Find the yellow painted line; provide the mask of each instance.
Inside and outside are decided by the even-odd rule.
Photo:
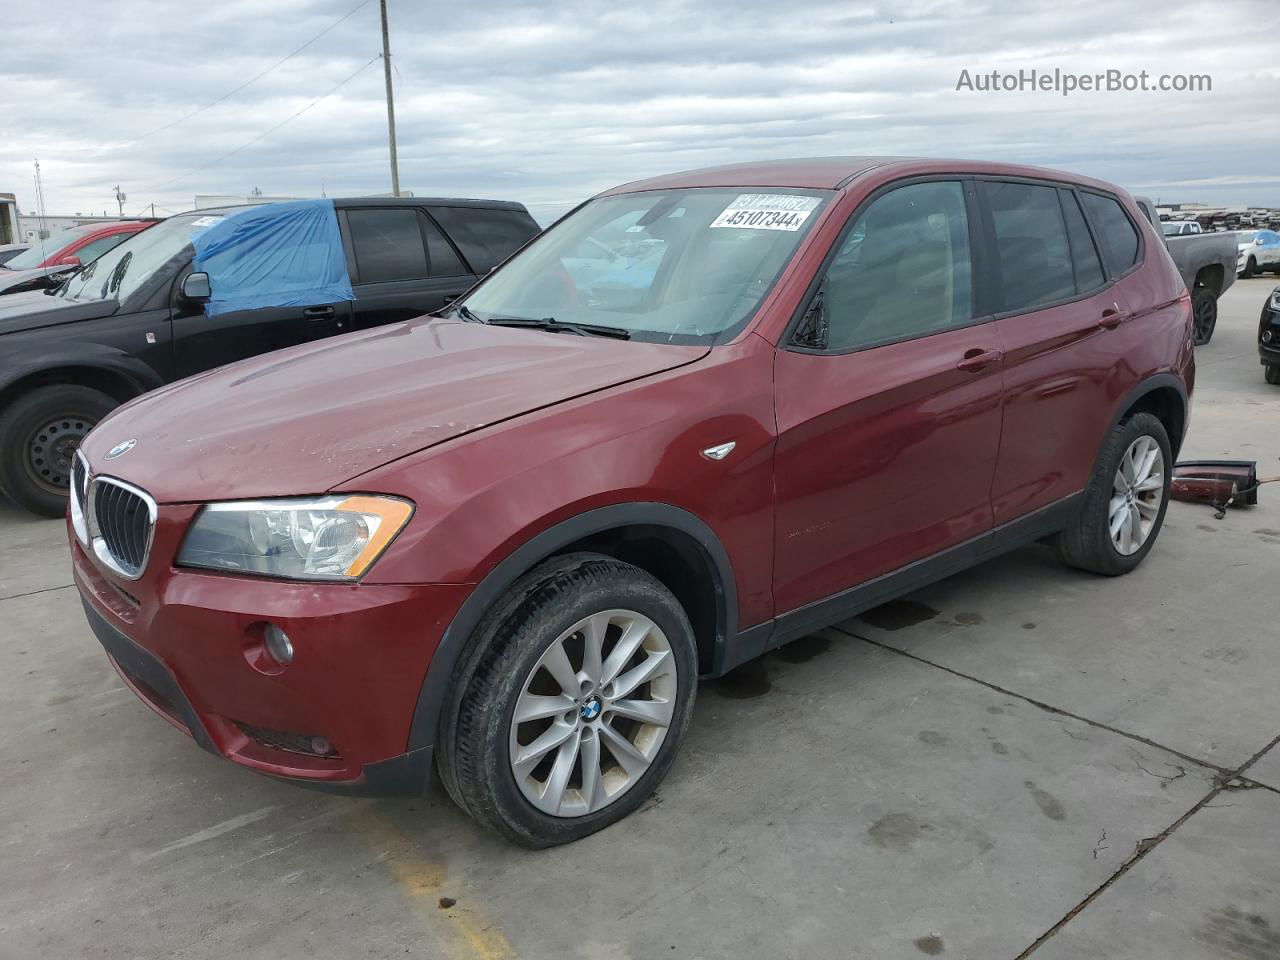
[[[518,955],[502,933],[480,907],[468,901],[442,910],[439,905],[440,897],[448,892],[443,888],[448,875],[447,864],[428,856],[418,847],[418,842],[377,811],[373,804],[362,805],[353,813],[357,823],[379,854],[407,903],[417,913],[428,931],[442,937],[447,955],[454,960],[517,960]]]

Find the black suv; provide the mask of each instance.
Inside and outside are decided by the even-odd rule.
[[[358,198],[333,201],[355,299],[282,307],[260,307],[208,315],[197,283],[188,283],[194,254],[191,236],[212,221],[244,208],[205,209],[172,217],[130,238],[52,291],[17,294],[0,298],[0,492],[33,512],[54,516],[64,513],[73,454],[83,434],[115,406],[156,387],[227,363],[307,341],[415,317],[441,308],[540,231],[526,209],[518,203],[474,200],[398,198]]]

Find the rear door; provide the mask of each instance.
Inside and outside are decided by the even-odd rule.
[[[1002,384],[1000,342],[994,325],[974,303],[976,280],[971,253],[977,238],[972,183],[957,177],[896,185],[865,204],[846,226],[808,308],[825,310],[828,330],[825,347],[784,346],[775,357],[775,386],[778,439],[776,455],[775,603],[779,613],[795,609],[987,533],[992,525],[990,493],[999,437]]]
[[[1116,398],[1111,394],[1129,345],[1122,329],[1132,318],[1123,288],[1115,279],[1136,265],[1140,240],[1136,229],[1115,200],[1050,183],[1018,180],[988,180],[981,183],[990,266],[992,309],[1004,348],[1006,393],[999,460],[991,493],[996,526],[1057,503],[1085,488]],[[1108,221],[1106,237],[1089,226],[1082,206],[1095,200],[1110,206],[1096,213]],[[1114,266],[1106,267],[1109,252]]]
[[[470,287],[477,279],[435,222],[421,207],[380,205],[342,209],[340,219],[355,297],[354,326],[361,329],[409,319],[437,311]]]

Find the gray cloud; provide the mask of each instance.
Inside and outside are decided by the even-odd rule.
[[[1123,9],[1091,0],[1030,11],[1026,2],[957,3],[935,0],[864,4],[763,0],[657,1],[635,6],[582,2],[431,5],[393,0],[391,8],[402,184],[418,193],[506,197],[536,204],[544,216],[614,183],[681,168],[770,157],[836,154],[923,154],[1008,159],[1078,170],[1169,199],[1280,204],[1275,103],[1279,74],[1263,24],[1274,11],[1266,0],[1210,4],[1180,0]],[[21,39],[0,63],[0,189],[17,192],[24,210],[33,206],[31,159],[40,157],[49,212],[114,209],[113,184],[129,193],[127,211],[189,208],[196,193],[338,194],[388,190],[381,63],[374,63],[327,100],[207,170],[189,173],[254,139],[348,77],[381,50],[375,0],[265,78],[185,122],[137,140],[235,88],[348,12],[358,0],[242,0],[191,6],[151,0],[62,1],[8,6],[5,35]],[[1210,93],[982,93],[955,91],[959,72],[1039,70],[1208,73],[1214,82]]]

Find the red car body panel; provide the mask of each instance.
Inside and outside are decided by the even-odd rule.
[[[877,578],[982,539],[1029,514],[1068,502],[1083,489],[1107,431],[1136,395],[1156,384],[1189,397],[1194,381],[1189,300],[1163,244],[1131,198],[1105,183],[1027,167],[954,161],[831,158],[721,168],[657,178],[610,192],[704,186],[788,187],[836,190],[748,325],[731,341],[712,349],[585,337],[427,319],[338,338],[235,364],[136,400],[103,421],[82,446],[94,470],[141,486],[161,503],[150,566],[138,582],[123,582],[86,555],[72,536],[77,583],[96,616],[162,664],[189,700],[218,752],[248,766],[285,776],[359,784],[373,764],[431,745],[418,731],[423,714],[435,711],[468,626],[467,611],[523,549],[597,511],[645,504],[693,518],[706,551],[725,557],[727,618],[717,643],[749,631],[763,650],[774,624]],[[1024,177],[1102,189],[1118,196],[1144,234],[1146,261],[1096,294],[1025,315],[983,318],[968,326],[847,354],[821,354],[786,348],[785,336],[847,219],[872,192],[902,178],[936,175]],[[183,535],[202,501],[315,494],[333,491],[384,493],[413,500],[414,517],[359,584],[288,583],[181,569],[173,566]],[[329,738],[341,760],[304,758],[254,743],[232,721]],[[280,623],[295,641],[296,660],[278,674],[264,674],[252,661],[255,623]],[[111,446],[136,437],[138,445],[119,461],[104,461]],[[732,439],[733,456],[716,462],[701,452]],[[977,352],[993,356],[976,370],[956,366]]]
[[[151,226],[151,221],[126,221],[89,227],[71,228],[67,233],[75,232],[75,238],[69,243],[58,247],[57,242],[62,240],[62,236],[56,236],[45,242],[55,248],[36,268],[48,267],[68,262],[68,258],[77,256],[79,251],[89,244],[104,237],[120,234],[130,235]]]

